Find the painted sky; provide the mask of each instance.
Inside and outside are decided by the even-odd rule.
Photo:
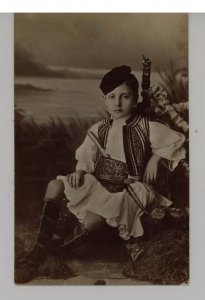
[[[149,57],[152,61],[154,70],[159,67],[165,69],[169,64],[171,59],[177,67],[182,67],[187,65],[188,22],[186,14],[142,14],[136,13],[126,14],[112,13],[88,14],[84,13],[52,14],[15,14],[15,40],[16,44],[33,55],[36,60],[46,65],[70,67],[89,68],[109,69],[115,66],[125,64],[129,65],[134,69],[141,69],[142,54]]]

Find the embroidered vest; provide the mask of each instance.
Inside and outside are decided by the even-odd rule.
[[[125,154],[126,161],[129,173],[132,176],[143,176],[144,170],[147,162],[151,155],[151,150],[149,138],[149,124],[147,118],[138,115],[130,118],[126,122],[127,124],[123,126],[123,142]],[[99,141],[103,148],[106,148],[107,139],[109,130],[112,124],[112,120],[109,116],[108,118],[104,119],[99,123],[98,132]],[[100,155],[99,151],[97,155]]]

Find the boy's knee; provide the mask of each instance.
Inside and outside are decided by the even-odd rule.
[[[105,223],[105,220],[100,216],[90,212],[89,211],[86,215],[85,220],[84,218],[83,224],[86,229],[86,230],[91,232],[96,230]]]
[[[55,180],[51,180],[48,184],[45,196],[45,198],[49,198],[55,200],[59,199],[59,198],[63,197],[64,193],[64,185],[62,181],[61,180],[53,179]]]

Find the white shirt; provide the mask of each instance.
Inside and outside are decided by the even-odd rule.
[[[154,122],[149,121],[149,135],[152,153],[157,155],[168,160],[168,166],[167,166],[170,170],[174,170],[178,164],[180,160],[185,158],[185,150],[183,146],[185,140],[185,136],[181,133],[175,131],[164,125],[160,123]],[[125,121],[129,117],[118,119],[119,120],[114,119],[110,128],[109,131],[105,150],[107,154],[109,154],[111,158],[122,161],[122,162],[126,162],[123,143],[123,127],[126,123]],[[76,158],[78,162],[76,166],[76,170],[82,169],[88,173],[93,173],[94,169],[94,164],[96,159],[97,147],[93,141],[91,140],[89,136],[87,136],[81,146],[77,149],[76,154]],[[98,127],[99,123],[95,123],[90,129],[95,135],[98,139]]]

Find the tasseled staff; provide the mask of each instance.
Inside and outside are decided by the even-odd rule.
[[[182,117],[187,118],[188,116],[189,109],[189,105],[188,101],[186,102],[175,103],[172,105],[174,108]]]
[[[172,123],[176,126],[187,136],[188,136],[189,130],[189,126],[188,124],[180,115],[171,104],[168,98],[167,93],[165,90],[158,88],[155,92],[151,91],[152,94],[151,95],[157,104],[161,109],[163,114],[169,116],[170,119]]]

